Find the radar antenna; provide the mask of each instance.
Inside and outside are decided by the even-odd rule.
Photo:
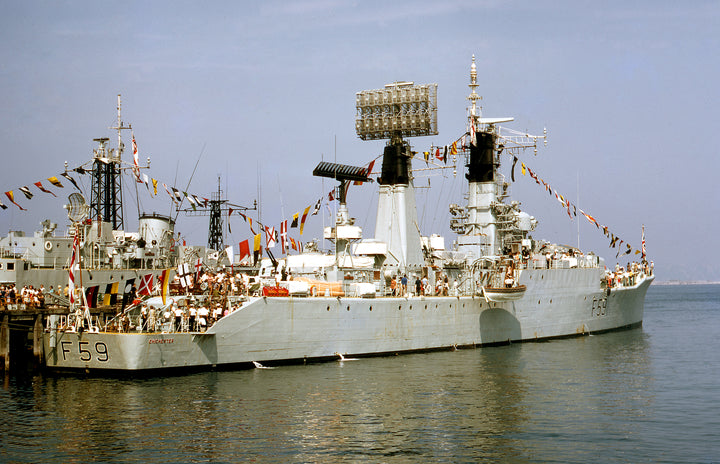
[[[68,197],[69,204],[64,206],[68,212],[68,218],[72,221],[74,225],[83,221],[87,218],[89,211],[89,206],[82,194],[75,192]]]
[[[91,318],[82,281],[82,276],[80,246],[81,230],[82,224],[88,216],[90,208],[82,194],[75,192],[68,196],[68,204],[64,206],[68,213],[68,217],[73,224],[74,232],[73,248],[68,270],[69,276],[69,283],[71,293],[68,295],[70,299],[70,312],[68,317],[69,325],[80,332],[86,328],[91,328]],[[75,281],[77,276],[77,286]]]
[[[356,94],[356,134],[363,140],[390,139],[383,151],[381,174],[379,179],[378,214],[376,222],[375,239],[388,245],[387,254],[390,258],[387,264],[402,269],[419,269],[424,263],[420,233],[417,227],[417,215],[411,169],[413,153],[409,144],[403,138],[437,135],[437,84],[416,85],[412,82],[394,82],[381,89],[361,91]]]

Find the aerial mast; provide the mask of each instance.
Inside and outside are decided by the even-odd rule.
[[[227,198],[223,198],[223,192],[221,189],[221,180],[219,175],[217,191],[211,193],[211,199],[206,201],[204,208],[199,208],[193,204],[193,208],[187,208],[177,211],[183,211],[189,216],[209,216],[208,241],[207,247],[216,251],[221,251],[225,248],[223,228],[223,214],[229,214],[233,211],[239,211],[258,210],[257,200],[254,201],[252,207],[248,207],[230,203]]]
[[[100,145],[94,152],[94,158],[92,172],[92,185],[90,211],[91,219],[110,223],[114,231],[124,227],[124,218],[122,200],[122,181],[121,177],[122,155],[124,148],[121,134],[122,130],[131,129],[131,125],[125,126],[121,118],[121,95],[117,95],[117,126],[109,128],[117,130],[118,134],[118,145],[116,149],[108,149],[106,145],[109,139],[105,138],[92,139]]]
[[[472,61],[470,73],[470,82],[469,87],[471,88],[471,92],[467,99],[471,101],[471,107],[470,111],[471,123],[473,125],[477,123],[477,118],[481,116],[482,107],[478,108],[476,102],[483,98],[477,94],[476,90],[478,86],[477,81],[477,71],[475,61],[475,55],[472,55]]]
[[[461,234],[458,238],[458,245],[476,256],[499,256],[510,243],[518,238],[511,233],[515,228],[517,208],[518,204],[506,204],[504,201],[508,194],[509,185],[499,170],[501,153],[515,156],[527,148],[537,149],[537,139],[546,139],[546,135],[538,136],[503,129],[499,124],[514,121],[513,117],[488,118],[482,116],[482,108],[476,102],[482,99],[477,93],[477,71],[474,54],[470,69],[470,94],[467,98],[472,103],[468,113],[470,142],[466,177],[468,181],[468,200],[465,216],[450,226]]]
[[[210,217],[208,239],[208,248],[219,251],[224,250],[223,224],[222,217],[222,205],[228,200],[222,199],[222,193],[220,181],[220,177],[218,175],[218,191],[211,194],[211,200],[209,201],[210,209]]]

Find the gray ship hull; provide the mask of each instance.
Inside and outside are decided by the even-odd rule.
[[[526,341],[594,333],[639,326],[642,322],[645,293],[654,277],[643,277],[636,285],[608,290],[599,286],[601,273],[599,269],[526,270],[520,280],[528,289],[520,300],[505,302],[490,302],[482,296],[436,296],[401,298],[260,297],[251,299],[239,309],[221,319],[205,333],[78,333],[47,332],[43,338],[47,368],[63,370],[103,370],[136,371],[198,367],[212,368],[217,366],[257,362],[277,363],[338,357],[338,354],[358,356],[390,354],[457,347]]]

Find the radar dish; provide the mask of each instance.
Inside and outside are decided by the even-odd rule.
[[[71,194],[68,198],[69,204],[64,207],[68,210],[68,215],[69,219],[73,222],[81,222],[88,216],[89,208],[83,195],[76,192]]]

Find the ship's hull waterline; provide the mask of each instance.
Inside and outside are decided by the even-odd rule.
[[[525,273],[526,294],[522,299],[503,303],[488,301],[481,296],[432,296],[401,298],[308,298],[286,297],[255,298],[219,321],[205,333],[66,333],[54,331],[45,333],[44,342],[47,368],[60,370],[105,371],[151,371],[160,369],[207,368],[256,362],[277,363],[337,358],[341,355],[361,356],[403,353],[447,348],[527,341],[587,334],[641,326],[645,294],[653,278],[647,276],[634,286],[607,290],[597,284],[598,270],[568,269]]]

